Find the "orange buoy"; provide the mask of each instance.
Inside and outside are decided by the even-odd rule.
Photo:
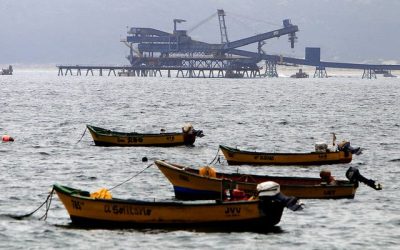
[[[14,141],[14,138],[8,135],[4,135],[3,134],[2,139],[3,142],[7,142]]]

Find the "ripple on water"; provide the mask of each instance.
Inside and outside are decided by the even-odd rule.
[[[271,79],[193,79],[78,77],[57,77],[57,71],[46,74],[28,75],[20,74],[2,81],[2,96],[8,97],[0,99],[3,114],[7,114],[7,120],[2,120],[1,129],[18,139],[12,144],[0,143],[2,181],[0,186],[4,191],[0,203],[0,248],[14,249],[30,247],[34,249],[73,248],[81,249],[96,248],[131,248],[154,249],[176,248],[243,249],[287,248],[322,249],[395,249],[399,244],[399,187],[397,183],[400,146],[398,129],[400,122],[396,112],[400,106],[400,92],[398,78],[380,82],[349,78],[309,79],[305,82],[287,78]],[[223,144],[261,151],[281,152],[312,151],[317,140],[330,142],[333,131],[339,139],[346,139],[366,150],[348,165],[337,164],[329,166],[334,176],[343,178],[348,166],[356,165],[363,174],[384,184],[384,190],[379,192],[360,184],[354,200],[305,200],[305,209],[300,212],[285,211],[277,231],[265,233],[249,232],[234,232],[230,233],[189,230],[85,230],[71,226],[68,214],[57,198],[54,199],[46,221],[38,221],[44,210],[27,219],[15,221],[6,214],[24,214],[32,211],[44,201],[53,182],[93,191],[101,187],[112,187],[135,175],[155,159],[163,159],[194,167],[208,164],[215,156],[219,144]],[[185,122],[190,122],[197,128],[203,130],[206,136],[197,140],[195,147],[155,148],[109,148],[95,147],[88,132],[79,142],[87,123],[127,131],[159,132],[161,128],[171,131],[178,131]],[[152,167],[122,186],[112,190],[114,197],[162,200],[173,198],[173,188],[156,167]],[[271,167],[229,166],[223,161],[217,168],[227,172],[239,171],[250,173],[278,175],[318,176],[321,167]],[[146,164],[140,160],[145,156],[150,160]],[[345,94],[347,101],[341,101]]]

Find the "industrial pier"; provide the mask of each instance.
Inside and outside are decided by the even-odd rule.
[[[221,42],[217,44],[213,44],[194,40],[189,36],[187,30],[181,30],[177,29],[178,24],[187,21],[182,19],[173,19],[174,28],[172,33],[151,28],[133,27],[129,29],[127,37],[121,41],[130,48],[128,58],[130,65],[126,66],[102,66],[80,65],[58,65],[58,75],[82,75],[82,71],[87,75],[94,75],[93,70],[101,76],[105,75],[147,77],[161,76],[174,77],[205,78],[244,78],[267,77],[278,77],[277,65],[285,65],[294,66],[303,65],[315,67],[314,77],[324,78],[328,76],[326,68],[355,69],[363,70],[362,78],[376,78],[377,73],[386,76],[391,76],[391,70],[400,70],[400,65],[379,65],[320,61],[321,48],[305,48],[305,59],[266,54],[262,47],[266,40],[276,38],[287,35],[292,49],[297,39],[296,34],[300,29],[288,19],[283,20],[282,28],[233,41],[229,40],[224,10],[219,9],[215,14],[202,21],[199,25],[212,18],[218,17]],[[250,44],[257,44],[257,52],[239,49]]]

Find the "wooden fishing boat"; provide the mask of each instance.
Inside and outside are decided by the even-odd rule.
[[[293,206],[293,198],[289,199],[292,204],[289,205],[287,200],[280,199],[279,184],[269,182],[260,187],[259,195],[256,199],[250,200],[227,201],[185,202],[168,201],[162,202],[112,198],[110,194],[104,198],[95,198],[89,192],[60,185],[54,185],[53,188],[64,205],[70,216],[72,223],[86,227],[153,227],[176,226],[181,228],[199,226],[234,226],[269,227],[278,224],[281,218],[283,210],[286,205],[294,210],[301,208],[301,206]]]
[[[139,133],[133,132],[129,133],[112,131],[107,129],[102,128],[89,125],[87,125],[87,128],[90,132],[94,141],[95,145],[100,146],[159,146],[163,147],[183,145],[191,145],[195,143],[196,137],[204,137],[202,130],[196,130],[190,125],[186,126],[182,128],[182,132],[170,133],[163,132],[155,134],[147,133]]]
[[[224,195],[221,191],[221,186],[226,186],[228,181],[233,186],[251,196],[256,190],[257,185],[262,182],[271,181],[278,183],[283,194],[289,196],[293,196],[304,199],[327,199],[354,198],[358,185],[359,181],[363,182],[377,190],[381,189],[380,184],[376,184],[373,180],[369,180],[362,176],[356,168],[350,167],[346,174],[351,180],[334,180],[329,171],[320,171],[321,178],[301,177],[283,177],[263,175],[254,175],[234,173],[220,173],[207,166],[199,169],[195,169],[158,160],[154,162],[160,170],[172,184],[177,199],[188,200],[215,199]]]
[[[242,150],[222,145],[218,146],[223,154],[229,165],[239,165],[243,164],[254,165],[321,165],[328,164],[351,163],[353,154],[358,154],[361,152],[360,148],[352,148],[347,141],[346,146],[338,147],[338,150],[330,151],[327,148],[313,152],[305,153],[272,153],[249,151]]]

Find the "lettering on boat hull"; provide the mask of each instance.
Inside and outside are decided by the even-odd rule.
[[[325,196],[334,196],[336,192],[335,190],[325,190],[324,193]]]
[[[320,154],[319,153],[318,158],[322,159],[326,159],[327,158],[327,154]]]
[[[111,205],[107,204],[105,205],[104,206],[104,212],[107,213],[112,213],[118,215],[125,215],[144,216],[150,216],[152,211],[150,208],[139,208],[130,206],[122,205]]]
[[[258,160],[268,160],[272,161],[274,160],[274,156],[270,155],[261,155],[257,156],[259,155],[253,157],[255,158],[253,159]]]
[[[143,138],[141,137],[128,137],[128,143],[141,143],[143,142]]]
[[[168,141],[174,141],[175,140],[174,136],[167,136],[166,139]]]
[[[225,215],[227,215],[229,217],[233,217],[240,216],[241,210],[241,208],[239,207],[227,207],[225,210]]]
[[[84,207],[84,202],[79,201],[71,199],[73,200],[71,200],[72,206],[72,208],[76,210],[82,210],[83,205]]]

